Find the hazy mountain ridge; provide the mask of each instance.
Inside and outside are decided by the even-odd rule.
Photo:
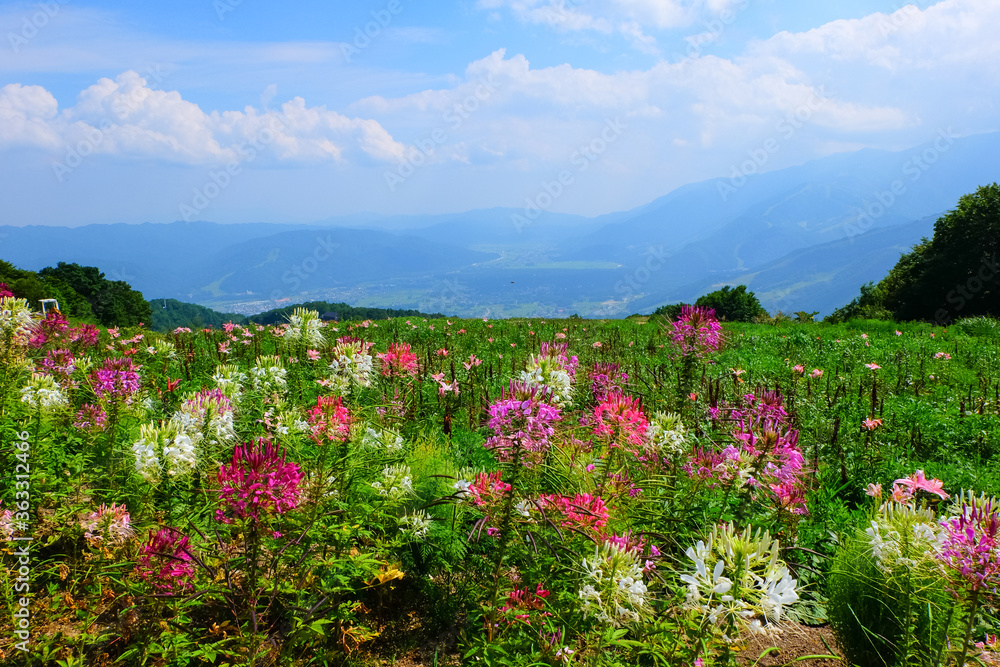
[[[465,315],[576,312],[582,315],[625,315],[679,300],[691,300],[721,284],[747,282],[768,309],[830,311],[854,297],[860,284],[883,277],[903,252],[930,232],[934,219],[980,185],[1000,179],[1000,133],[952,139],[944,135],[930,144],[896,152],[869,150],[832,155],[800,166],[751,176],[743,183],[724,178],[686,185],[636,209],[592,218],[545,212],[527,225],[515,224],[522,210],[498,208],[439,215],[386,216],[368,213],[334,218],[310,225],[191,223],[0,228],[0,257],[34,271],[61,261],[97,266],[111,278],[125,280],[151,298],[176,298],[243,313],[296,301],[327,299],[368,306],[431,309]]]

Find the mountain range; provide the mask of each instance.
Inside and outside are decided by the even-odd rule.
[[[466,316],[623,316],[700,296],[725,284],[747,284],[768,310],[829,312],[851,300],[865,282],[880,279],[913,244],[933,233],[934,220],[979,186],[1000,180],[1000,133],[959,137],[944,129],[930,143],[900,151],[863,150],[833,155],[794,167],[754,175],[752,152],[730,176],[686,185],[634,210],[589,217],[541,211],[498,208],[440,215],[385,216],[370,214],[327,219],[310,225],[177,223],[164,224],[0,227],[0,258],[33,271],[63,261],[99,267],[110,279],[125,280],[149,298],[179,299],[245,315],[292,303],[314,300],[341,301],[354,305],[417,309]]]

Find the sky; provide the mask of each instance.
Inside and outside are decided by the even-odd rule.
[[[354,214],[428,214],[496,207],[529,208],[591,216],[638,207],[683,185],[715,177],[750,177],[840,152],[869,148],[899,150],[931,141],[944,129],[961,136],[1000,130],[1000,1],[990,0],[804,2],[800,0],[372,0],[280,3],[261,0],[173,0],[169,3],[69,0],[0,4],[0,225],[166,222],[185,219],[224,222],[310,222]]]

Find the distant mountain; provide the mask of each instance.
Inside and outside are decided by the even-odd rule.
[[[833,155],[800,166],[734,179],[724,178],[689,184],[636,209],[590,218],[544,211],[527,225],[515,223],[524,210],[498,208],[439,215],[356,215],[333,218],[311,225],[176,223],[161,225],[93,225],[75,228],[0,227],[0,257],[29,270],[64,261],[100,267],[110,279],[125,280],[149,297],[174,298],[247,315],[302,301],[345,302],[355,306],[416,309],[464,315],[549,315],[622,316],[675,300],[690,300],[722,284],[748,283],[769,309],[829,312],[853,298],[862,283],[882,278],[902,252],[928,233],[935,217],[954,207],[960,197],[1000,178],[1000,132],[955,139],[943,131],[933,142],[902,151],[864,150]]]
[[[725,284],[745,284],[753,291],[766,309],[773,312],[779,309],[786,313],[818,310],[817,304],[844,304],[856,297],[859,285],[883,278],[903,254],[922,238],[931,236],[937,216],[931,216],[918,221],[871,231],[857,236],[796,250],[778,259],[766,263],[751,271],[735,272],[713,279],[704,279],[678,288],[669,294],[637,300],[632,305],[638,312],[647,312],[667,303],[688,302]]]

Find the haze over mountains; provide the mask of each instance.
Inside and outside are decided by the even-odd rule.
[[[614,317],[649,311],[662,304],[691,300],[724,284],[748,284],[768,310],[829,312],[851,300],[863,283],[883,277],[904,251],[933,231],[934,220],[979,186],[1000,180],[1000,133],[955,138],[944,128],[934,142],[897,152],[866,150],[837,154],[796,167],[759,174],[751,153],[734,166],[734,176],[686,185],[637,209],[593,218],[524,209],[486,209],[457,214],[334,218],[310,225],[188,223],[62,227],[0,227],[0,258],[33,270],[62,261],[98,266],[109,278],[126,280],[149,298],[177,298],[232,312],[255,313],[286,303],[322,299],[360,305],[419,309],[465,316],[570,315]]]

